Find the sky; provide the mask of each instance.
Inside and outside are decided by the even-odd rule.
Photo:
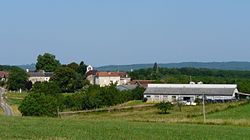
[[[250,0],[104,0],[42,0],[38,1],[30,0],[7,0],[0,2],[0,64],[15,65],[35,63],[38,55],[46,52],[54,54],[63,63],[78,62],[83,61],[94,66],[99,66],[112,64],[115,65],[145,63],[152,63],[156,62],[160,63],[183,62],[199,62],[250,61]]]

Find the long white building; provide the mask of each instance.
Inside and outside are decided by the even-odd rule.
[[[144,98],[148,98],[148,102],[156,102],[165,101],[174,102],[178,100],[194,102],[195,98],[202,98],[204,94],[206,98],[206,100],[232,100],[236,98],[236,94],[238,93],[237,86],[238,85],[230,84],[149,84],[147,89],[145,90],[144,94]]]

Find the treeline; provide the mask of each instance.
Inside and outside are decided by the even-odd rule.
[[[143,98],[143,93],[145,89],[140,87],[137,87],[137,88],[133,90],[119,91],[113,83],[112,85],[103,87],[92,85],[88,87],[84,90],[82,90],[72,95],[68,96],[65,97],[64,106],[66,109],[75,110],[85,110],[111,106],[123,103],[132,100],[142,100]]]
[[[46,53],[42,55],[37,56],[36,71],[44,70],[46,72],[50,72],[54,73],[50,80],[56,84],[60,87],[60,93],[70,92],[74,92],[80,89],[84,86],[88,84],[88,82],[85,77],[85,75],[87,66],[82,60],[79,64],[75,62],[73,62],[69,64],[61,64],[59,60],[57,60],[55,56],[52,54]],[[28,91],[32,89],[32,83],[28,80],[28,76],[26,72],[22,69],[18,67],[12,66],[0,66],[0,70],[3,69],[1,70],[9,71],[9,76],[8,81],[4,83],[9,90],[16,91],[21,89],[24,90]]]
[[[129,74],[132,79],[138,79],[145,80],[147,79],[156,81],[156,83],[168,83],[185,84],[189,83],[191,81],[196,82],[196,83],[201,81],[205,84],[237,84],[240,91],[241,92],[250,93],[250,71],[246,71],[224,70],[214,70],[202,68],[159,68],[156,63],[154,67],[155,68],[142,69],[131,72]]]
[[[15,69],[19,68],[15,66],[1,65],[0,65],[0,71],[10,71],[14,69]]]
[[[19,107],[20,112],[25,116],[49,116],[53,117],[56,116],[58,111],[71,110],[73,111],[78,110],[86,110],[104,107],[107,107],[126,102],[132,100],[142,100],[143,96],[144,88],[138,87],[134,90],[120,91],[116,88],[116,85],[112,85],[104,87],[101,87],[93,85],[87,86],[75,93],[62,95],[64,94],[60,93],[60,89],[59,86],[53,82],[45,82],[41,83],[36,83],[32,89],[30,94],[24,99]]]
[[[147,69],[142,69],[131,72],[128,74],[134,79],[142,79],[159,80],[169,75],[179,75],[198,76],[205,76],[221,78],[235,78],[246,79],[250,79],[250,71],[245,71],[227,70],[216,70],[201,68],[158,68],[158,71],[155,71],[157,70],[153,68],[149,68]]]

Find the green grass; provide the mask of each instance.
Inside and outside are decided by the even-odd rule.
[[[4,111],[0,106],[0,115],[4,115]]]
[[[211,119],[250,119],[250,104],[243,104],[245,105],[241,105],[237,107],[227,109],[227,110],[222,111],[218,112],[208,115],[208,118]]]
[[[142,122],[120,121],[94,120],[72,119],[43,118],[24,117],[0,117],[0,125],[1,139],[68,139],[106,139],[113,140],[122,139],[128,139],[143,140],[147,139],[151,140],[156,139],[160,139],[164,140],[167,139],[171,140],[184,139],[182,140],[193,139],[197,140],[206,139],[218,139],[222,140],[224,139],[228,140],[241,139],[248,139],[250,136],[250,127],[230,126],[207,125],[189,124],[156,123]]]
[[[12,107],[12,110],[15,116],[21,116],[21,114],[18,109],[18,108],[22,101],[28,94],[27,92],[18,93],[16,92],[9,92],[5,94],[6,99],[5,99],[8,104]]]
[[[10,117],[0,116],[0,133],[1,131],[0,139],[55,139],[59,140],[74,139],[106,139],[110,140],[115,139],[128,139],[143,140],[147,139],[151,140],[158,139],[166,140],[164,139],[173,140],[190,140],[188,139],[198,140],[205,139],[203,140],[217,139],[224,140],[245,139],[249,139],[250,135],[250,119],[249,113],[250,103],[246,104],[245,102],[232,102],[234,103],[206,104],[207,118],[207,124],[203,124],[202,115],[202,105],[194,106],[183,106],[181,113],[176,105],[170,112],[170,114],[160,114],[156,107],[149,107],[124,110],[119,110],[108,112],[101,112],[85,113],[69,116],[64,116],[60,119],[56,118],[20,117]],[[129,106],[146,104],[140,101],[131,101],[121,105],[122,106]],[[10,94],[9,98],[19,99],[21,95]]]
[[[6,100],[9,105],[20,105],[22,101],[25,97],[26,96],[29,94],[25,92],[21,93],[18,93],[10,92],[5,95],[7,98]]]
[[[108,112],[101,112],[87,113],[83,113],[79,115],[74,115],[69,117],[72,118],[88,119],[112,120],[125,120],[130,121],[151,122],[195,122],[199,123],[203,121],[201,117],[199,116],[202,116],[202,108],[201,104],[196,106],[184,106],[182,107],[182,111],[179,111],[179,108],[175,106],[173,110],[169,110],[170,114],[159,114],[159,110],[155,107],[148,107],[136,109],[124,110],[119,110]],[[226,109],[230,106],[240,106],[238,105],[245,103],[243,102],[236,102],[232,103],[211,104],[206,104],[206,109],[207,113],[211,113]]]

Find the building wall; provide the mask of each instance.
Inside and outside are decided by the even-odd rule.
[[[110,85],[111,82],[115,84],[116,82],[119,86],[121,82],[120,81],[120,77],[96,77],[95,83],[96,85],[100,85],[101,87]]]
[[[37,82],[43,82],[47,81],[47,83],[50,79],[50,77],[29,77],[29,79],[28,80],[32,82],[32,84],[36,83]]]
[[[145,98],[149,99],[146,101],[151,102],[162,102],[160,101],[171,102],[181,101],[184,100],[186,98],[191,98],[189,99],[192,103],[196,98],[196,96],[194,95],[144,95],[144,99]]]
[[[124,85],[128,84],[131,80],[131,78],[120,78],[120,85]]]
[[[89,77],[88,75],[86,79],[90,82],[90,84],[94,85],[95,83],[95,76],[93,75],[89,75]]]
[[[189,101],[194,102],[196,98],[200,99],[204,98],[202,96],[192,95],[157,95],[153,94],[155,95],[144,95],[144,98],[147,98],[147,102],[158,102],[165,101],[170,102],[183,101],[187,101],[187,99],[184,98],[190,98],[188,99]],[[235,96],[233,95],[231,96],[206,96],[206,99],[209,100],[231,100],[235,99]]]

